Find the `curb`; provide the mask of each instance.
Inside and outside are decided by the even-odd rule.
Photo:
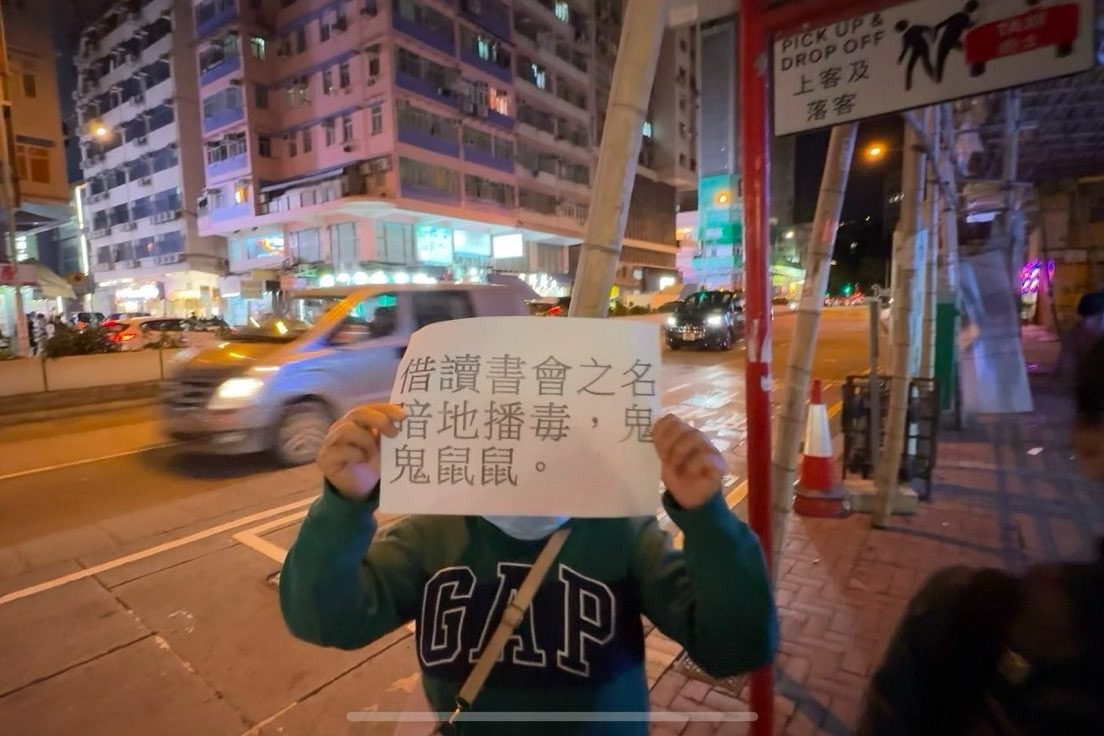
[[[146,397],[148,398],[110,401],[31,411],[8,413],[0,416],[0,427],[8,427],[22,424],[95,414],[112,411],[156,405],[157,397]]]

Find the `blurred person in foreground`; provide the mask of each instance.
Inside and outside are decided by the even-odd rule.
[[[285,621],[297,638],[346,650],[362,647],[412,620],[417,620],[417,651],[426,696],[433,712],[452,713],[458,692],[547,537],[566,524],[571,533],[472,707],[472,712],[647,712],[649,708],[641,614],[686,648],[697,664],[715,676],[731,675],[765,666],[772,661],[779,635],[763,554],[754,533],[729,510],[720,491],[727,463],[703,434],[670,415],[654,425],[654,447],[662,463],[663,506],[685,534],[684,551],[676,550],[653,518],[414,516],[403,518],[374,541],[380,482],[380,436],[396,437],[406,412],[396,405],[371,405],[354,410],[332,428],[317,460],[327,479],[286,558],[280,582],[280,598]],[[458,733],[647,734],[648,722],[600,721],[591,722],[458,723]]]
[[[858,736],[956,736],[1011,736],[1100,734],[1104,728],[1104,546],[1099,547],[1096,562],[1041,564],[1017,577],[996,569],[947,568],[936,573],[913,598],[881,665],[873,677]],[[1104,338],[1086,347],[1076,375],[1073,444],[1083,474],[1104,488]]]
[[[1077,377],[1077,371],[1087,353],[1097,340],[1104,338],[1104,290],[1084,294],[1080,299],[1077,307],[1078,321],[1062,337],[1061,350],[1055,371],[1061,380],[1072,385]]]

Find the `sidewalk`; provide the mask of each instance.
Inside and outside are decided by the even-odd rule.
[[[1051,385],[1049,372],[1058,348],[1044,333],[1025,332],[1025,349],[1035,402],[1034,413],[986,418],[961,431],[942,431],[932,498],[912,517],[895,517],[889,530],[871,530],[869,515],[856,514],[844,519],[790,518],[776,592],[783,639],[775,665],[776,695],[775,734],[852,734],[867,684],[910,598],[934,570],[951,565],[992,566],[1014,571],[1043,560],[1092,558],[1097,537],[1104,535],[1104,493],[1077,475],[1069,440],[1070,407],[1065,396]],[[745,680],[717,685],[699,679],[681,661],[677,646],[656,632],[648,637],[649,676],[657,678],[652,691],[652,708],[676,711],[729,711],[748,710]],[[696,722],[672,728],[670,724],[653,727],[653,734],[744,734],[749,724]]]

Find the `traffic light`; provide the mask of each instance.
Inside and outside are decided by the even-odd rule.
[[[851,296],[853,289],[852,284],[848,283],[843,285],[842,290],[842,294],[845,296]]]

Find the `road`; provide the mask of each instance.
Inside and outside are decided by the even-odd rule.
[[[145,407],[0,429],[3,463],[0,467],[0,639],[5,642],[4,667],[0,672],[0,732],[60,734],[94,722],[102,733],[344,733],[349,708],[400,709],[416,690],[409,632],[401,630],[368,648],[343,654],[295,643],[282,628],[271,579],[321,481],[316,468],[277,469],[265,459],[196,457],[160,437],[153,409]],[[740,502],[746,422],[742,412],[744,352],[664,352],[663,406],[701,427],[730,461],[726,489],[732,502]],[[858,308],[826,311],[813,374],[834,385],[866,366],[866,312]],[[784,314],[775,320],[774,371],[781,376],[795,318]],[[56,708],[61,701],[81,706]],[[171,687],[173,699],[160,696]]]

